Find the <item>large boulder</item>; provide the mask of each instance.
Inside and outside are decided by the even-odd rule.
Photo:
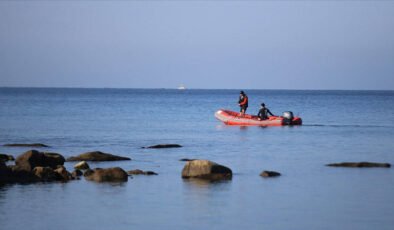
[[[338,167],[350,167],[363,168],[380,167],[386,168],[390,168],[392,166],[388,163],[384,163],[366,162],[344,162],[340,163],[334,163],[328,164],[325,166]]]
[[[30,150],[21,155],[17,157],[16,162],[15,160],[16,165],[20,170],[31,171],[36,167],[40,166],[43,167],[50,167],[54,169],[56,169],[58,165],[63,165],[65,161],[64,157],[59,154],[55,153],[44,153],[34,150]]]
[[[211,180],[221,180],[225,179],[227,180],[232,178],[232,170],[226,166],[220,165],[214,162],[206,160],[195,160],[191,161],[187,161],[182,171],[182,178],[197,178]]]
[[[2,146],[11,147],[48,147],[50,146],[40,143],[36,143],[26,144],[18,143],[15,143],[11,144],[5,144]]]
[[[92,152],[88,152],[75,156],[68,158],[67,161],[116,161],[127,160],[131,160],[130,158],[126,157],[118,156],[107,153],[105,153],[98,151],[94,151]]]
[[[45,160],[49,166],[49,167],[56,168],[60,165],[64,165],[65,159],[61,154],[49,152],[43,152],[43,155],[44,153],[46,159]]]
[[[118,167],[113,167],[115,168],[107,168],[105,169],[97,168],[93,170],[87,170],[84,175],[87,180],[89,180],[97,182],[127,182],[128,180],[128,176],[126,172],[122,169]]]
[[[31,171],[36,167],[40,166],[44,167],[47,166],[44,162],[44,154],[38,151],[34,150],[30,150],[17,157],[15,162],[18,169],[28,171],[30,172]]]
[[[178,148],[182,147],[181,145],[177,144],[157,144],[159,145],[155,145],[146,147],[141,147],[144,148],[152,148],[156,149],[163,148]]]

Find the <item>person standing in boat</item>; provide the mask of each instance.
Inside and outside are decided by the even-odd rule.
[[[240,107],[240,111],[241,115],[244,115],[247,109],[248,105],[248,96],[243,92],[245,91],[241,91],[240,93],[239,102],[238,102]]]
[[[266,108],[264,103],[262,103],[261,106],[260,111],[259,109],[258,116],[257,114],[259,120],[264,120],[268,119],[268,114],[271,114],[269,115],[274,116],[268,108]]]

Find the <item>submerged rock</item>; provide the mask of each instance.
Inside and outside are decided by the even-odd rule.
[[[144,175],[158,175],[158,173],[151,171],[146,171],[145,170]]]
[[[130,158],[126,157],[118,156],[107,153],[105,153],[98,151],[92,151],[94,152],[89,152],[81,154],[80,155],[71,157],[66,160],[69,161],[116,161],[127,160],[131,160]]]
[[[260,176],[265,177],[275,177],[280,176],[282,175],[278,172],[272,171],[264,171],[260,173]]]
[[[141,147],[144,148],[152,148],[156,149],[161,148],[177,148],[184,147],[178,144],[157,144],[159,145],[155,145],[146,147]]]
[[[197,159],[182,158],[183,159],[178,160],[181,161],[192,161]]]
[[[343,162],[341,163],[334,163],[328,164],[325,166],[338,167],[352,167],[363,168],[378,167],[389,168],[392,166],[388,163],[384,163],[366,162]]]
[[[44,153],[34,150],[30,150],[17,157],[16,161],[15,162],[17,167],[22,170],[28,171],[32,171],[35,167],[39,166],[46,167],[50,167],[54,169],[59,165],[63,165],[65,161],[64,157],[62,155],[55,153]]]
[[[36,143],[26,144],[18,143],[15,143],[11,144],[5,144],[2,146],[11,147],[48,147],[50,146],[40,143]]]
[[[84,175],[87,180],[89,180],[97,182],[127,182],[128,180],[128,176],[126,172],[122,169],[118,167],[113,167],[115,168],[109,168],[105,169],[97,168],[93,170],[87,170]]]
[[[182,171],[182,178],[196,178],[212,180],[221,180],[225,179],[227,180],[232,178],[232,173],[231,169],[227,167],[208,160],[195,160],[191,161],[187,161]]]
[[[74,165],[74,169],[85,170],[89,169],[90,168],[87,162],[86,161],[82,161]]]
[[[152,171],[145,171],[138,169],[134,170],[131,170],[126,172],[130,175],[158,175],[158,174]]]

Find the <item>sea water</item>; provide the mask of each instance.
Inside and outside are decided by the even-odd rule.
[[[132,161],[89,163],[93,167],[120,167],[126,170],[137,169],[156,171],[158,176],[136,176],[121,184],[89,182],[84,179],[61,183],[14,184],[0,187],[0,229],[109,229],[391,229],[394,225],[394,170],[390,168],[333,168],[324,166],[328,163],[350,161],[366,161],[394,163],[394,91],[301,91],[279,90],[245,90],[249,97],[248,113],[256,114],[262,101],[275,115],[281,115],[283,111],[290,111],[303,118],[303,125],[291,127],[249,127],[227,126],[215,119],[214,112],[221,108],[237,110],[239,90],[180,90],[158,89],[85,89],[37,88],[0,88],[0,144],[13,143],[42,143],[52,146],[44,150],[59,153],[67,157],[94,150],[130,157]],[[183,180],[180,175],[185,162],[180,162],[180,158],[207,159],[230,167],[234,173],[232,181],[213,183]],[[142,149],[141,147],[164,143],[180,143],[183,148],[167,149]],[[0,152],[16,156],[32,148],[15,148],[0,146]],[[264,170],[273,170],[281,173],[282,177],[265,179],[258,175]],[[72,172],[73,163],[65,162],[67,169]]]

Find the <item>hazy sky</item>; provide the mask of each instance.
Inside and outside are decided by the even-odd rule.
[[[189,88],[296,89],[394,89],[394,1],[185,1],[0,1],[0,86],[71,87],[175,88],[182,83]]]

